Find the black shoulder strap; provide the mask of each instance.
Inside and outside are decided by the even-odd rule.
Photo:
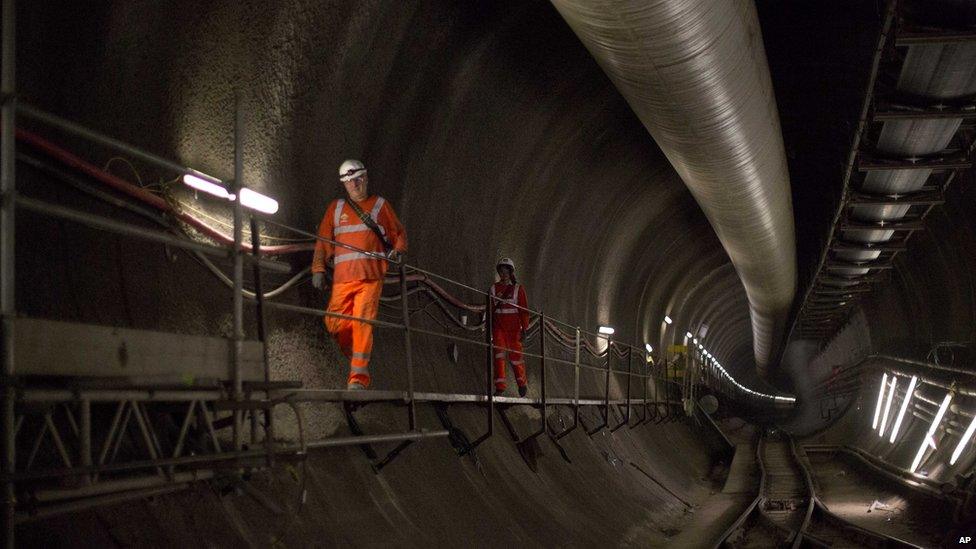
[[[355,201],[350,199],[351,200],[346,201],[352,208],[356,214],[367,227],[374,232],[384,246],[384,250],[388,252],[394,248],[380,229],[375,220],[361,209]]]

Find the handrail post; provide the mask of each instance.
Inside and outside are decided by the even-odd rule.
[[[669,378],[670,374],[669,362],[666,358],[663,367],[663,387],[664,389],[662,398],[657,400],[656,408],[659,413],[656,423],[664,422],[670,418],[670,409],[671,383]],[[660,407],[663,402],[663,413],[661,413]]]
[[[581,331],[577,325],[576,330],[575,345],[574,368],[574,416],[573,429],[577,428],[579,424],[580,414],[580,406],[579,402],[580,398],[580,385]]]
[[[403,320],[405,357],[407,370],[408,392],[408,416],[409,430],[413,431],[417,429],[416,416],[416,405],[414,395],[414,383],[410,321],[408,301],[406,266],[402,260],[399,265],[400,284],[401,306]]]
[[[266,400],[271,400],[267,395],[270,390],[270,365],[266,334],[266,322],[264,312],[264,297],[260,266],[257,261],[253,261],[253,275],[256,299],[257,332],[259,340],[262,346],[262,353]],[[265,426],[265,447],[268,455],[267,459],[269,467],[274,465],[273,437],[273,415],[270,407],[264,410]],[[250,219],[252,254],[256,260],[260,255],[260,239],[259,224],[257,218],[252,215]],[[252,423],[256,420],[256,412],[252,411]]]
[[[629,425],[631,417],[631,402],[630,404],[631,395],[632,362],[632,357],[633,347],[628,346],[627,363],[627,372],[628,370],[626,389],[626,423]]]
[[[651,357],[650,353],[646,353],[644,359],[644,369],[648,377],[643,378],[643,406],[644,414],[639,424],[642,424],[646,422],[648,418],[648,383],[653,381],[653,364],[649,360]],[[652,364],[649,368],[648,364]]]
[[[234,169],[233,192],[235,196],[233,203],[233,295],[232,300],[233,316],[232,339],[233,378],[233,400],[240,401],[243,395],[242,375],[243,325],[243,210],[240,191],[243,187],[243,138],[242,134],[243,114],[239,94],[235,101],[234,136]],[[243,446],[242,410],[236,408],[233,412],[233,441],[235,450],[241,450]]]
[[[546,373],[546,346],[545,317],[544,312],[540,312],[540,342],[541,386],[541,424],[540,433],[545,433],[547,429],[547,396]]]
[[[609,426],[609,403],[610,381],[610,376],[612,365],[613,343],[612,335],[607,337],[608,344],[607,347],[607,356],[605,380],[604,418],[604,426]]]
[[[666,393],[664,401],[665,414],[664,418],[666,422],[670,422],[673,414],[672,406],[671,402],[676,389],[680,391],[680,386],[674,388],[674,385],[678,385],[677,381],[676,381],[678,369],[677,361],[676,360],[665,366],[667,379],[665,387],[666,387]],[[670,379],[671,374],[674,374],[675,380],[673,383]]]
[[[0,330],[2,362],[2,411],[2,459],[0,471],[4,474],[2,524],[3,548],[14,549],[16,493],[10,476],[14,474],[16,460],[15,407],[15,390],[12,378],[15,373],[13,342],[14,316],[16,312],[15,291],[15,205],[14,200],[16,191],[15,88],[15,64],[16,58],[15,27],[15,0],[2,0],[2,58],[0,70],[0,96],[2,115],[0,122]]]
[[[487,432],[485,438],[489,438],[493,435],[494,423],[494,394],[493,371],[494,351],[493,332],[493,305],[491,295],[486,295],[485,320],[487,350],[486,353],[486,393],[488,405],[487,408]]]
[[[661,376],[661,386],[656,393],[655,398],[655,423],[658,424],[664,420],[667,410],[666,406],[662,413],[661,407],[661,403],[667,401],[669,396],[668,369],[668,353],[666,353],[660,372]],[[663,387],[663,391],[659,390]]]

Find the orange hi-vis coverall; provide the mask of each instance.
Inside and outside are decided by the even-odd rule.
[[[492,331],[494,348],[494,366],[495,376],[494,383],[497,390],[506,390],[506,356],[512,365],[518,387],[527,386],[526,371],[522,355],[523,345],[521,334],[529,325],[529,314],[524,308],[528,306],[525,291],[521,285],[496,282],[490,289],[493,304],[492,311]],[[513,304],[523,308],[516,308]]]
[[[328,259],[333,257],[334,271],[332,290],[326,311],[368,319],[376,319],[387,262],[328,242],[318,241],[315,247],[311,269],[313,273],[325,272]],[[324,323],[327,330],[336,340],[343,354],[351,360],[348,382],[369,386],[371,379],[368,367],[372,348],[372,325],[364,322],[325,316]],[[384,246],[378,237],[359,217],[348,203],[348,199],[337,199],[330,204],[319,226],[318,236],[371,252],[384,254]],[[373,219],[396,251],[405,252],[407,247],[406,233],[390,204],[380,196],[371,196],[356,204]]]

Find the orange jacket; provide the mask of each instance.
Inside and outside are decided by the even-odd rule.
[[[348,203],[348,199],[338,199],[331,202],[320,224],[318,232],[318,236],[371,252],[384,253],[383,244],[373,231],[363,222]],[[388,266],[386,261],[371,258],[362,253],[321,241],[317,241],[314,252],[311,270],[315,273],[324,272],[329,258],[334,258],[334,283],[364,280],[378,280],[383,279]],[[381,197],[374,195],[356,204],[375,221],[395,249],[405,253],[407,245],[405,230],[390,204]]]
[[[493,329],[508,331],[518,331],[527,329],[529,324],[529,312],[524,310],[527,306],[526,294],[523,286],[518,284],[510,285],[501,282],[497,282],[491,286],[489,293],[499,300],[493,300],[493,312],[492,323]],[[523,308],[519,309],[512,306],[513,304]]]

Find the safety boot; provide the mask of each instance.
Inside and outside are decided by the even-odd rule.
[[[523,385],[518,387],[518,393],[520,397],[525,397],[527,393],[527,385]]]
[[[366,388],[365,386],[360,383],[356,382],[350,382],[347,386],[347,390],[356,391],[361,390],[365,390]]]

